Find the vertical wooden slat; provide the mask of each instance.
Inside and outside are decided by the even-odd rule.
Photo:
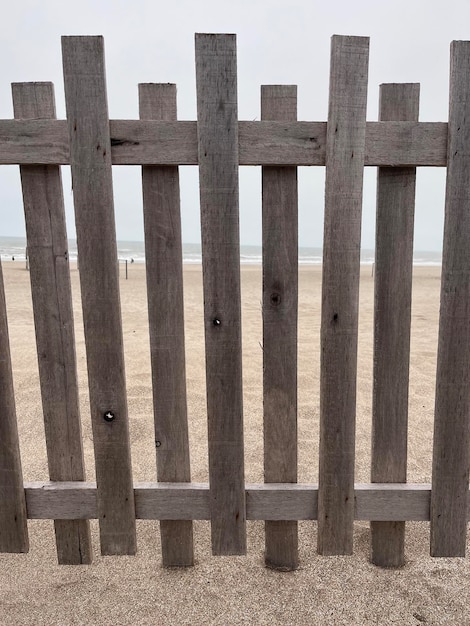
[[[191,481],[186,395],[182,255],[181,226],[178,167],[155,167],[147,166],[142,168],[147,290],[149,317],[156,447],[158,480],[165,482],[187,482]],[[191,521],[169,521],[161,520],[160,524],[163,566],[176,567],[193,565],[193,530]],[[140,119],[176,121],[176,86],[172,84],[140,84],[139,89]]]
[[[2,267],[0,261],[0,552],[23,553],[28,552],[29,548],[26,507],[19,444],[10,351]]]
[[[329,108],[327,130],[325,212],[322,292],[321,353],[320,446],[318,518],[318,552],[325,555],[351,554],[353,546],[355,422],[356,400],[357,344],[361,217],[366,113],[369,39],[364,37],[332,36]]]
[[[431,555],[436,556],[465,556],[467,525],[467,507],[470,459],[470,153],[468,148],[470,140],[470,42],[454,41],[451,45],[450,96],[448,132],[448,153],[441,293],[435,411],[431,513]]]
[[[136,549],[135,515],[130,452],[120,301],[111,168],[111,147],[106,93],[103,38],[99,37],[62,37],[66,105],[70,143],[70,150],[82,300],[96,469],[98,507],[102,554],[134,554]]]
[[[390,168],[380,167],[378,171],[376,237],[373,404],[371,482],[406,482],[407,462],[408,391],[409,369],[414,217],[416,168]],[[371,559],[374,564],[384,567],[398,567],[404,565],[405,522],[371,522]],[[380,86],[380,121],[417,121],[419,110],[419,84],[385,84]]]
[[[206,364],[212,547],[213,553],[220,555],[246,553],[246,516],[244,484],[243,419],[242,383],[239,225],[237,84],[236,67],[236,39],[234,35],[218,35],[196,34],[196,68],[198,124],[198,156],[199,160],[206,354]]]
[[[264,466],[265,482],[297,482],[297,327],[298,305],[298,212],[297,167],[262,167],[263,253],[263,390],[264,412]],[[298,566],[298,534],[296,521],[265,521],[265,562],[267,566],[281,570],[295,570]],[[295,121],[297,117],[297,86],[274,85],[261,87],[261,120]]]
[[[28,246],[28,255],[43,409],[50,479],[54,481],[82,481],[86,479],[84,465],[77,378],[72,301],[64,204],[60,170],[59,166],[20,166]],[[62,564],[91,563],[92,554],[89,522],[85,520],[54,520],[58,561]],[[12,85],[13,102],[15,117],[21,119],[56,118],[53,83],[22,83]]]

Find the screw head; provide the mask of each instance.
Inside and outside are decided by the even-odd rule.
[[[107,410],[103,415],[103,419],[107,422],[111,422],[115,420],[115,414],[111,411]]]

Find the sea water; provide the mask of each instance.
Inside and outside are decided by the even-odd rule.
[[[0,237],[0,255],[2,260],[10,260],[26,261],[26,239],[22,237]],[[140,263],[145,263],[145,246],[143,241],[117,241],[118,260]],[[240,245],[240,264],[251,264],[260,265],[262,261],[262,247],[253,245]],[[322,265],[322,249],[318,247],[299,247],[299,265]],[[413,265],[436,266],[441,265],[441,251],[414,251]],[[198,264],[202,263],[201,244],[183,244],[183,262],[187,264]],[[374,262],[374,251],[370,249],[361,249],[361,264],[371,266]],[[77,246],[75,240],[69,240],[69,257],[72,262],[77,260]]]

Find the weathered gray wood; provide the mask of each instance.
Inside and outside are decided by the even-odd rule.
[[[69,143],[66,120],[38,119],[36,120],[0,120],[0,164],[35,164],[48,165],[69,164]]]
[[[64,205],[60,170],[59,166],[24,166],[20,167],[24,204],[33,308],[49,471],[50,478],[54,481],[80,481],[86,479],[84,463],[78,393],[73,314]],[[60,564],[78,564],[91,562],[92,552],[89,524],[85,521],[68,521],[56,520],[54,524],[58,559]],[[55,118],[54,90],[52,83],[21,83],[12,85],[14,113],[16,118]]]
[[[111,151],[113,164],[172,165],[198,165],[197,130],[197,122],[189,121],[176,121],[176,119],[156,120],[144,120],[120,120],[110,121],[110,128],[112,149]]]
[[[366,142],[365,165],[405,167],[420,166],[445,166],[447,150],[447,124],[438,122],[396,121],[382,121],[378,122],[367,122],[366,127]]]
[[[265,520],[270,521],[274,528],[278,528],[295,523],[299,520],[316,520],[318,516],[318,485],[314,484],[282,483],[267,483],[263,484],[246,484],[247,520]]]
[[[322,287],[321,351],[320,409],[320,450],[319,479],[318,552],[325,555],[351,554],[353,549],[355,430],[356,396],[358,307],[361,219],[369,42],[368,38],[332,36],[330,86],[326,156],[325,210]]]
[[[355,501],[354,519],[364,521],[430,521],[431,484],[382,483],[369,484],[356,484],[354,493]],[[137,519],[184,520],[210,520],[209,484],[204,483],[136,483],[134,487]],[[292,521],[317,519],[318,508],[317,504],[318,486],[314,484],[265,483],[261,484],[245,484],[247,519],[254,520]],[[65,482],[43,483],[25,483],[28,517],[32,519],[48,519],[52,517],[66,519],[97,519],[96,483]],[[470,522],[470,490],[467,494],[467,518]]]
[[[239,151],[240,165],[290,165],[294,166],[308,163],[312,165],[325,165],[326,122],[305,122],[293,120],[278,121],[277,118],[272,120],[264,119],[260,121],[239,122]]]
[[[297,169],[288,167],[262,167],[263,261],[263,397],[264,419],[264,471],[265,483],[297,482],[297,329],[298,307],[298,212]],[[265,526],[265,562],[268,567],[288,571],[298,568],[298,541],[297,522],[280,522],[266,521]],[[295,120],[297,115],[297,86],[278,86],[261,86],[261,116],[263,120]]]
[[[69,520],[80,519],[85,520],[98,518],[96,482],[36,482],[24,482],[24,489],[26,498],[28,519],[58,519]]]
[[[239,126],[239,143],[240,165],[303,165],[312,166],[325,165],[326,157],[326,122],[274,122],[262,121],[246,122],[240,121]],[[447,124],[436,122],[367,122],[364,164],[368,166],[446,166],[447,135]]]
[[[183,289],[181,226],[178,167],[156,167],[146,166],[142,170],[146,267],[155,430],[158,479],[164,482],[182,482],[191,480],[186,395]],[[194,565],[192,523],[188,521],[160,521],[163,566],[170,567]],[[140,84],[139,89],[140,117],[148,119],[176,120],[176,86],[171,84]]]
[[[62,37],[66,103],[70,140],[70,147],[78,252],[80,260],[80,278],[85,336],[98,494],[101,547],[102,554],[135,554],[136,538],[124,363],[111,167],[111,152],[105,82],[104,49],[102,37]]]
[[[191,524],[191,520],[211,520],[210,499],[210,486],[206,483],[158,483],[158,489],[154,490],[155,484],[149,483],[145,484],[141,483],[135,488],[136,510],[136,516],[142,519],[155,519],[166,520],[175,519],[185,520],[185,524]],[[157,510],[159,514],[155,516]]]
[[[371,482],[406,482],[407,464],[408,398],[413,250],[414,215],[416,168],[379,168],[377,186],[374,347],[373,400]],[[372,522],[371,527],[371,559],[374,564],[384,567],[400,567],[405,563],[404,548],[405,522]],[[380,120],[417,120],[419,111],[419,84],[385,84],[380,87]]]
[[[366,520],[393,523],[405,521],[424,521],[429,520],[430,512],[430,484],[388,483],[375,483],[373,484],[355,484],[355,520]]]
[[[470,458],[470,212],[470,153],[467,145],[470,140],[470,42],[454,42],[451,46],[449,134],[442,271],[435,411],[431,516],[431,555],[436,556],[465,556],[467,530],[466,499],[469,482]]]
[[[15,399],[13,383],[5,297],[1,261],[0,262],[0,552],[28,552],[29,548],[26,508],[16,416]]]
[[[206,358],[206,371],[209,453],[209,475],[211,487],[211,525],[213,553],[219,555],[246,553],[246,537],[244,481],[243,416],[241,330],[239,223],[237,89],[236,60],[236,40],[234,35],[212,35],[198,34],[196,38],[196,67],[202,248]]]
[[[193,121],[166,122],[137,120],[110,120],[112,164],[120,165],[198,165],[197,137],[197,123]],[[239,121],[239,165],[266,165],[325,166],[326,144],[326,122],[299,122]],[[447,123],[435,122],[367,122],[366,129],[365,166],[445,166],[447,150]],[[69,143],[66,124],[64,120],[44,121],[0,120],[0,164],[69,164]]]

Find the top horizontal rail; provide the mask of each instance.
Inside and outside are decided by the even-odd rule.
[[[112,165],[198,165],[197,121],[186,121],[110,120]],[[315,122],[239,121],[239,165],[325,166],[326,122]],[[437,122],[391,122],[368,122],[366,126],[365,166],[447,166],[447,123]],[[0,164],[11,164],[66,165],[70,163],[67,122],[63,120],[41,120],[0,120]]]

